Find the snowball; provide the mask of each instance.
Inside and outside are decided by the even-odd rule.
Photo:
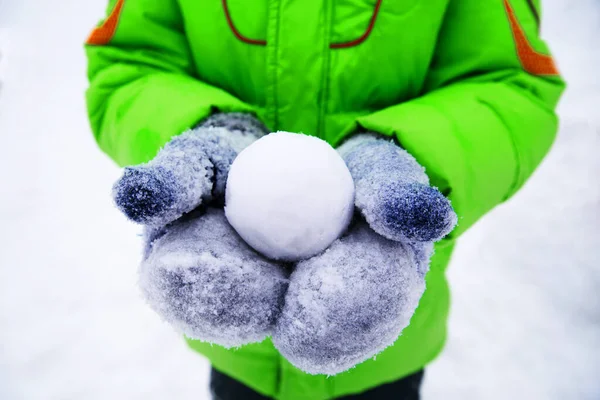
[[[225,211],[228,221],[248,244],[269,258],[288,261],[294,261],[308,258],[323,251],[345,231],[352,217],[354,205],[354,184],[350,173],[343,160],[333,148],[323,140],[310,136],[285,132],[276,132],[261,138],[241,152],[231,166],[226,188],[226,204]]]

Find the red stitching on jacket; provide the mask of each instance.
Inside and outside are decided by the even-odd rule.
[[[236,37],[238,39],[243,42],[250,44],[263,46],[267,44],[266,40],[262,40],[252,39],[244,36],[238,31],[233,22],[230,15],[227,3],[227,0],[222,0],[222,3],[227,22],[231,30]]]
[[[329,46],[333,49],[346,48],[353,47],[358,45],[365,41],[370,35],[376,22],[377,18],[380,8],[382,0],[378,0],[374,8],[374,11],[367,29],[363,34],[363,35],[356,39],[351,41],[339,43],[334,43]]]

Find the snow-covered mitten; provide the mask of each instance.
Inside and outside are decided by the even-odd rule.
[[[389,140],[370,133],[362,133],[348,140],[338,150],[344,159],[355,182],[355,204],[374,231],[391,240],[413,242],[438,241],[451,231],[456,224],[457,218],[448,199],[436,188],[429,185],[429,179],[423,167],[406,151]]]
[[[239,113],[214,114],[202,122],[195,128],[176,136],[161,149],[155,158],[148,163],[125,168],[123,176],[117,181],[113,188],[113,196],[118,207],[129,219],[145,225],[162,226],[191,211],[203,203],[212,202],[222,202],[228,173],[231,164],[238,153],[268,131],[262,124],[251,115]]]
[[[199,216],[191,213],[176,221],[154,238],[151,248],[141,266],[140,285],[145,297],[152,308],[168,322],[189,337],[229,347],[239,346],[248,343],[261,341],[271,334],[274,322],[280,313],[288,283],[288,276],[284,268],[258,254],[241,239],[227,221],[222,209],[209,208],[206,212],[198,210]]]
[[[206,208],[206,205],[221,205],[228,173],[232,161],[242,149],[267,132],[263,126],[251,116],[243,114],[217,114],[207,119],[197,127],[174,138],[147,164],[127,168],[121,178],[114,186],[113,193],[117,205],[131,220],[145,225],[145,252],[140,271],[140,287],[149,304],[160,316],[189,337],[230,347],[263,340],[271,333],[273,325],[280,312],[288,281],[288,275],[284,268],[264,258],[248,246],[229,225],[222,209]]]
[[[435,242],[451,231],[456,223],[456,216],[448,200],[436,189],[431,187],[424,170],[413,157],[396,145],[373,134],[360,134],[344,143],[338,150],[347,164],[355,182],[356,191],[355,204],[364,218],[358,218],[345,236],[335,242],[323,253],[298,264],[291,276],[283,310],[277,322],[273,336],[273,343],[289,361],[306,372],[317,374],[336,374],[372,357],[394,342],[409,322],[425,289],[425,277]]]

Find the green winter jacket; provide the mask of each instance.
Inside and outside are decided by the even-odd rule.
[[[255,113],[270,128],[320,136],[334,145],[360,127],[394,137],[424,165],[433,183],[451,199],[460,223],[450,237],[437,244],[427,281],[427,289],[410,324],[394,344],[375,358],[333,377],[305,375],[282,358],[269,341],[232,350],[190,340],[189,346],[207,356],[215,367],[265,395],[281,399],[326,399],[358,392],[397,379],[422,368],[439,354],[444,344],[450,292],[444,275],[456,238],[493,207],[510,197],[527,179],[549,149],[558,127],[554,110],[564,86],[543,41],[538,37],[539,0],[110,0],[106,19],[92,32],[87,42],[90,86],[86,97],[92,129],[100,147],[121,166],[149,161],[164,143],[214,111],[243,111]]]

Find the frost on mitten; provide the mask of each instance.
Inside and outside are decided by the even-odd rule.
[[[448,200],[436,189],[430,186],[423,167],[409,154],[398,146],[373,134],[359,134],[347,141],[338,149],[349,169],[355,184],[355,206],[365,219],[359,218],[346,235],[331,245],[325,252],[308,260],[299,262],[291,277],[283,311],[277,322],[273,338],[274,345],[294,365],[311,374],[337,374],[376,355],[395,341],[409,322],[425,289],[425,278],[433,248],[433,242],[439,240],[456,225],[456,216]]]
[[[344,159],[355,181],[356,192],[355,203],[372,228],[381,235],[392,240],[425,242],[440,240],[456,226],[457,218],[448,199],[438,190],[430,185],[425,170],[412,155],[394,143],[373,134],[360,134],[346,141],[338,150]]]
[[[232,162],[241,150],[266,133],[266,129],[254,117],[244,114],[216,114],[202,122],[199,126],[171,139],[158,153],[156,157],[148,163],[125,168],[123,175],[113,186],[113,195],[117,207],[131,220],[144,225],[163,226],[201,205],[210,202],[222,203],[228,173]]]
[[[281,309],[288,282],[286,271],[280,266],[262,257],[249,247],[235,232],[226,221],[223,211],[210,208],[205,213],[193,214],[174,223],[154,238],[147,255],[141,266],[140,283],[143,293],[149,304],[158,314],[188,337],[231,347],[264,340],[270,334]]]
[[[123,175],[114,185],[113,195],[118,208],[131,220],[145,225],[143,261],[140,270],[140,285],[144,296],[150,305],[160,316],[189,337],[230,347],[264,340],[270,333],[281,308],[288,281],[285,269],[261,256],[249,247],[228,224],[223,211],[205,206],[222,204],[225,185],[232,161],[240,151],[266,132],[266,128],[249,114],[215,114],[194,128],[174,138],[148,163],[126,168]]]
[[[425,275],[433,246],[430,242],[410,245],[388,240],[375,232],[363,221],[359,221],[347,235],[336,242],[321,255],[299,263],[290,278],[290,283],[282,313],[277,322],[273,338],[273,342],[282,355],[294,365],[304,371],[313,374],[336,374],[348,369],[374,356],[393,343],[408,324],[425,288]]]

